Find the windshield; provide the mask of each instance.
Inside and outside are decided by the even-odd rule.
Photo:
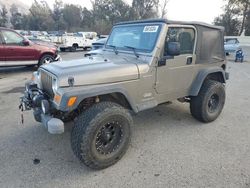
[[[114,27],[105,47],[107,48],[111,48],[111,46],[115,46],[118,50],[120,49],[130,51],[133,49],[127,47],[131,47],[140,52],[151,52],[154,48],[156,42],[160,31],[161,29],[161,25],[157,24],[144,24],[140,25],[132,25],[118,26]]]

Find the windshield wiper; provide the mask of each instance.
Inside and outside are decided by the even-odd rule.
[[[125,48],[132,49],[136,57],[139,58],[139,56],[136,51],[137,49],[134,47],[128,46],[124,46]]]
[[[113,45],[105,45],[112,48],[113,48],[114,51],[116,55],[118,54],[117,47]]]

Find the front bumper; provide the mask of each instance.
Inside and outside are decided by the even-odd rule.
[[[63,121],[57,118],[53,117],[53,115],[49,113],[50,109],[43,110],[42,107],[42,101],[47,100],[48,104],[49,103],[47,98],[45,94],[39,89],[38,89],[36,84],[32,83],[27,83],[26,85],[26,89],[24,94],[25,95],[20,98],[20,103],[19,107],[21,111],[33,110],[33,114],[36,121],[41,122],[48,131],[49,133],[54,134],[62,134],[64,131],[64,125]],[[47,106],[47,108],[52,108],[48,106]]]
[[[57,54],[54,59],[54,61],[61,61],[62,59],[60,55],[58,54]]]
[[[54,134],[60,134],[64,133],[64,122],[61,120],[57,118],[53,118],[52,116],[47,115],[43,113],[40,114],[41,118],[41,121],[42,123],[48,131],[49,133]]]

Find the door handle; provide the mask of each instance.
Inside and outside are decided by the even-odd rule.
[[[192,64],[193,58],[194,57],[187,57],[186,65],[187,64],[188,65]]]

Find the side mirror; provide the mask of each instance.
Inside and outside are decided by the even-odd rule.
[[[23,42],[22,42],[24,46],[29,46],[30,44],[28,40],[23,40]]]
[[[176,56],[180,55],[180,43],[178,42],[168,42],[167,47],[167,54],[171,56]]]

